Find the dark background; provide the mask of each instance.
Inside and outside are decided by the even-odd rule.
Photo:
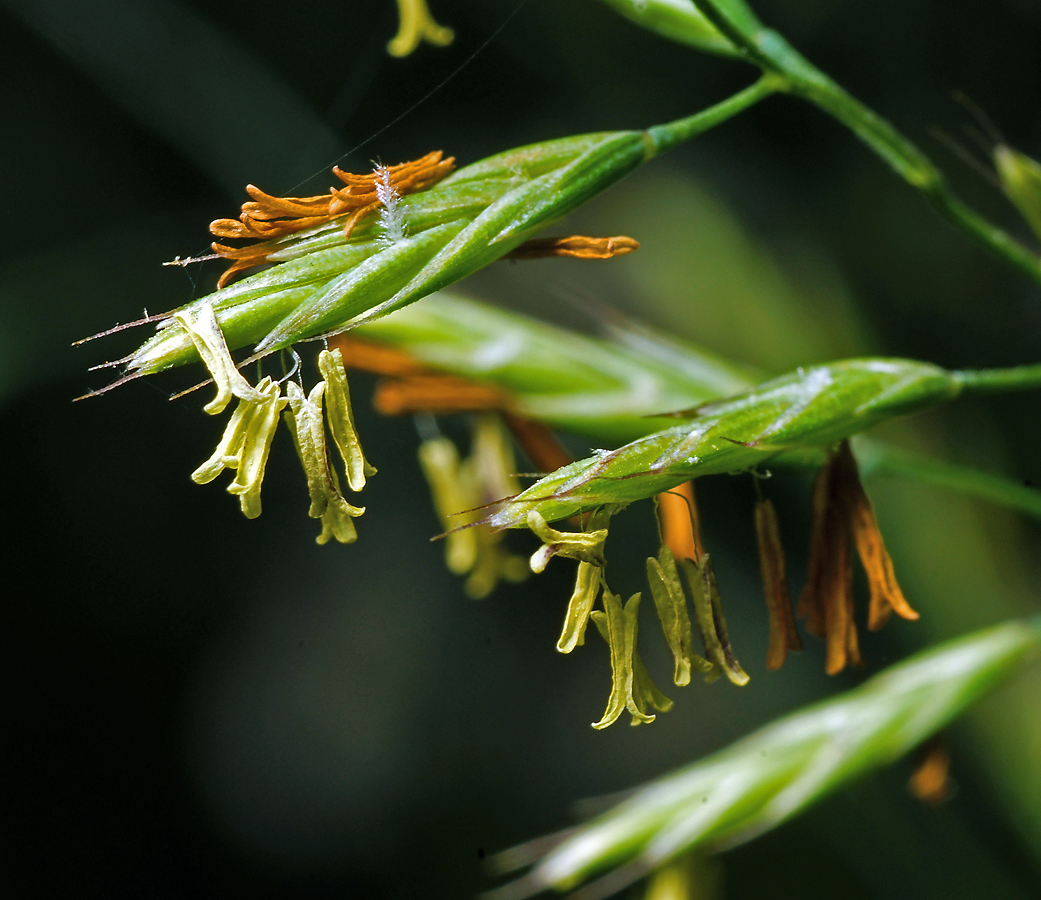
[[[443,567],[410,421],[379,419],[368,407],[371,380],[353,379],[361,437],[377,467],[357,545],[317,547],[288,440],[278,436],[265,485],[263,517],[247,522],[217,485],[199,489],[187,477],[219,435],[193,399],[165,402],[195,376],[177,374],[74,405],[71,399],[105,382],[87,367],[132,350],[134,335],[70,349],[71,341],[140,314],[178,306],[212,285],[217,271],[161,268],[159,262],[205,250],[207,222],[236,211],[248,181],[275,193],[324,191],[331,162],[366,140],[343,164],[357,171],[442,148],[465,163],[510,146],[582,131],[646,126],[700,109],[752,81],[741,64],[702,56],[640,31],[592,0],[528,0],[498,33],[514,3],[431,0],[435,17],[456,29],[456,43],[396,61],[383,52],[397,25],[392,0],[203,3],[180,0],[0,0],[0,142],[5,220],[0,241],[0,448],[8,756],[4,809],[8,896],[277,897],[460,897],[494,886],[481,856],[574,822],[576,800],[632,786],[721,746],[781,712],[854,683],[916,647],[1039,608],[1038,524],[983,504],[888,478],[868,484],[906,591],[924,618],[866,637],[867,671],[826,679],[819,645],[768,675],[747,479],[709,478],[698,491],[736,646],[753,680],[743,692],[720,683],[672,692],[677,707],[648,728],[591,731],[608,689],[607,658],[595,645],[566,658],[553,650],[570,584],[567,564],[473,604]],[[496,265],[461,289],[540,314],[559,313],[561,295],[593,296],[767,371],[854,353],[905,355],[963,368],[1041,360],[1041,299],[1034,289],[955,232],[838,125],[792,98],[776,98],[633,175],[576,216],[576,231],[637,236],[641,253],[605,264]],[[726,897],[1035,897],[1041,894],[1041,678],[1036,669],[982,704],[951,736],[957,792],[946,805],[928,809],[906,795],[909,761],[851,788],[789,825],[722,858]],[[772,1],[756,9],[826,71],[925,147],[970,201],[1027,240],[1026,231],[996,189],[935,138],[940,129],[975,150],[951,90],[968,93],[1021,150],[1041,157],[1041,5],[1032,0]],[[1026,394],[963,403],[887,430],[891,439],[1040,485],[1041,402]],[[616,591],[640,590],[642,559],[656,549],[650,512],[640,505],[617,518],[609,547]],[[792,551],[793,588],[802,583],[808,479],[779,475],[773,488]],[[665,672],[664,650],[650,646],[648,664]]]

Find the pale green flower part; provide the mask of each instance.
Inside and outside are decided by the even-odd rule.
[[[351,543],[358,537],[351,519],[363,514],[366,509],[353,506],[345,500],[341,493],[338,476],[330,464],[325,435],[323,401],[327,391],[327,382],[319,382],[307,396],[300,386],[290,380],[287,390],[290,409],[284,414],[305,473],[311,502],[309,517],[322,519],[323,529],[316,541],[324,545],[332,536],[342,543]]]
[[[620,597],[605,588],[603,595],[604,611],[593,611],[591,617],[610,648],[612,675],[612,691],[603,717],[591,727],[601,730],[614,723],[626,709],[632,717],[630,725],[653,722],[656,716],[645,711],[649,706],[663,712],[672,708],[673,702],[662,694],[654,684],[636,649],[640,593],[634,594],[623,608]]]
[[[489,414],[478,417],[475,423],[470,456],[460,466],[460,477],[465,485],[469,485],[472,500],[465,509],[475,509],[484,503],[496,501],[519,492],[520,486],[516,476],[517,467],[511,439],[499,416]],[[491,593],[500,580],[516,583],[526,580],[530,573],[526,559],[508,552],[503,545],[505,534],[482,525],[471,529],[476,535],[477,552],[476,559],[465,584],[465,590],[470,599],[482,599]],[[471,522],[480,517],[480,510],[457,518]]]
[[[244,432],[241,449],[238,457],[236,478],[227,488],[228,492],[239,496],[242,512],[248,518],[257,518],[261,513],[260,491],[270,447],[282,410],[289,401],[281,396],[281,387],[276,383],[270,383],[263,392],[256,391],[260,398]]]
[[[690,683],[692,666],[704,673],[710,673],[715,666],[694,652],[693,633],[687,609],[687,598],[680,581],[675,557],[669,548],[662,544],[658,559],[648,558],[646,562],[648,579],[651,592],[667,643],[675,661],[674,682],[678,687]]]
[[[323,401],[326,385],[324,381],[315,385],[308,396],[296,382],[289,381],[287,391],[290,409],[285,414],[286,421],[293,438],[305,472],[311,504],[308,515],[314,518],[320,518],[327,507],[332,489],[332,483],[325,439],[323,416]]]
[[[698,895],[693,893],[686,865],[681,861],[664,867],[656,872],[649,880],[646,892],[644,896],[645,900],[690,900]]]
[[[748,683],[749,677],[743,670],[733,654],[729,639],[710,556],[706,552],[697,563],[685,558],[682,565],[690,587],[697,626],[708,657],[722,670],[733,684],[742,686]],[[706,676],[706,680],[715,680],[715,667]]]
[[[544,542],[544,546],[533,554],[530,561],[531,570],[536,573],[541,573],[553,556],[557,555],[591,563],[604,568],[606,562],[603,556],[603,546],[609,531],[604,527],[585,532],[562,532],[550,527],[538,510],[531,510],[527,517],[527,527]]]
[[[357,507],[353,507],[345,501],[341,504],[329,504],[322,516],[322,533],[313,540],[315,544],[327,544],[334,537],[340,544],[353,544],[358,538],[358,532],[352,520],[355,514],[350,511],[360,509]],[[336,480],[336,474],[334,470],[332,479]],[[361,507],[361,512],[365,511],[365,507]]]
[[[517,468],[513,442],[500,417],[494,414],[486,414],[478,417],[474,425],[471,454],[476,478],[483,490],[485,501],[496,501],[520,493],[521,487],[516,474]]]
[[[574,591],[570,599],[562,633],[556,645],[558,651],[566,654],[572,652],[576,647],[584,644],[586,630],[592,609],[599,593],[603,569],[589,562],[582,561],[578,566]]]
[[[261,402],[264,396],[252,388],[236,367],[217,321],[211,303],[206,302],[177,311],[173,317],[188,335],[213,379],[217,389],[217,396],[202,408],[210,415],[218,414],[224,410],[233,396],[252,402]]]
[[[354,423],[346,373],[341,353],[338,349],[333,351],[323,350],[318,356],[318,367],[325,380],[325,411],[329,430],[344,462],[348,483],[352,491],[359,492],[365,487],[366,478],[376,474],[377,470],[367,462],[361,447]]]
[[[648,878],[643,900],[720,900],[724,897],[722,872],[722,866],[719,860],[713,857],[689,852],[653,872]]]
[[[453,29],[439,25],[433,18],[427,6],[426,0],[398,0],[400,20],[399,33],[387,44],[387,50],[390,55],[397,57],[409,56],[423,40],[437,47],[448,46],[454,39]]]
[[[250,400],[240,400],[212,456],[191,474],[191,479],[198,484],[205,484],[211,482],[226,468],[237,469],[239,465],[247,429],[258,408],[258,402]],[[257,386],[257,391],[262,394],[270,386],[271,378],[265,378]]]
[[[483,599],[491,594],[500,581],[504,580],[511,583],[519,583],[526,580],[530,574],[526,558],[508,552],[503,545],[504,533],[494,532],[486,526],[477,526],[469,530],[476,534],[477,551],[476,560],[468,575],[464,588],[468,597],[475,600]]]
[[[419,448],[418,455],[421,468],[430,488],[435,508],[447,532],[445,554],[446,566],[452,574],[461,575],[470,572],[476,563],[478,555],[478,541],[476,528],[456,528],[469,523],[458,519],[455,514],[471,509],[475,506],[472,487],[463,480],[458,452],[452,441],[443,436],[424,441]]]
[[[1041,164],[1032,158],[1002,143],[994,149],[993,156],[995,167],[1003,190],[1030,226],[1036,236],[1041,240]]]
[[[430,487],[434,505],[446,533],[446,565],[453,574],[466,575],[465,592],[472,599],[482,599],[489,595],[501,580],[517,583],[525,580],[529,575],[527,560],[507,551],[503,545],[504,535],[483,525],[475,525],[486,503],[502,499],[502,490],[516,492],[515,465],[512,447],[501,423],[496,416],[482,416],[476,422],[471,455],[462,461],[454,444],[443,436],[426,441],[420,447],[419,456],[422,469]]]

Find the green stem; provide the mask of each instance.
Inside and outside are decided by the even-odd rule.
[[[727,38],[742,50],[749,61],[785,80],[789,92],[814,104],[849,128],[899,175],[926,198],[947,220],[1028,277],[1041,287],[1041,260],[1025,246],[966,206],[951,190],[943,175],[927,156],[888,122],[852,96],[802,56],[779,34],[767,28],[740,28],[717,4],[717,0],[693,0],[698,9]]]
[[[681,143],[699,135],[722,123],[771,95],[786,88],[786,81],[772,73],[765,73],[759,80],[747,88],[709,108],[685,118],[646,129],[653,145],[653,154],[657,155]]]
[[[980,393],[994,393],[1041,388],[1041,363],[1010,368],[956,371],[951,373],[959,383],[963,392]]]
[[[1041,491],[1022,484],[1008,477],[992,473],[862,439],[854,444],[862,474],[868,477],[881,474],[907,478],[1013,509],[1037,519],[1041,519]]]

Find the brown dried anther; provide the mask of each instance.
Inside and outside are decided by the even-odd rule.
[[[329,347],[340,351],[345,367],[387,376],[407,376],[425,373],[431,371],[407,353],[397,348],[360,339],[342,334],[329,339]]]
[[[245,190],[254,200],[243,204],[239,219],[217,219],[210,224],[210,233],[219,238],[269,240],[299,231],[328,220],[331,201],[329,194],[303,198],[281,198],[268,194],[250,183]]]
[[[950,769],[951,759],[942,734],[938,734],[928,741],[921,749],[920,760],[908,783],[908,789],[918,800],[931,805],[937,805],[948,799],[951,793],[950,780]]]
[[[640,245],[635,239],[625,236],[598,238],[578,235],[556,238],[538,238],[527,241],[508,254],[505,258],[517,260],[526,260],[550,257],[567,257],[601,260],[627,254],[639,249]]]
[[[360,175],[343,171],[337,165],[332,172],[345,184],[345,188],[330,188],[331,199],[329,209],[329,217],[337,217],[349,212],[349,216],[343,223],[345,237],[349,238],[355,226],[360,219],[378,209],[381,204],[376,184],[384,179],[399,197],[428,189],[451,173],[454,168],[454,157],[443,159],[443,151],[433,151],[420,159],[388,167],[379,167],[373,172]]]
[[[853,617],[853,602],[851,559],[854,543],[866,573],[872,596],[868,622],[870,630],[878,630],[893,611],[911,621],[919,616],[908,604],[896,581],[891,561],[878,528],[872,506],[861,484],[857,467],[848,442],[844,440],[816,476],[813,495],[813,521],[807,582],[798,604],[799,616],[805,616],[807,631],[827,641],[826,672],[836,674],[848,665],[861,665],[857,632]]]
[[[384,381],[378,385],[374,397],[374,406],[382,415],[398,415],[422,412],[442,414],[496,410],[503,409],[508,403],[508,397],[499,389],[456,376],[435,374],[422,374],[400,379]]]
[[[761,570],[769,616],[769,641],[767,657],[767,669],[777,671],[783,664],[789,650],[802,651],[802,643],[795,624],[794,615],[787,582],[784,555],[776,513],[769,499],[758,501],[755,510],[755,519]]]
[[[501,415],[505,424],[516,442],[535,466],[537,471],[548,473],[574,462],[573,458],[548,427],[541,423],[510,412],[502,411]]]
[[[265,243],[346,216],[343,226],[345,238],[349,238],[359,220],[381,207],[376,181],[386,181],[398,197],[428,189],[454,170],[454,158],[443,159],[443,151],[433,151],[420,159],[387,167],[379,167],[374,171],[362,175],[346,172],[335,166],[333,172],[346,187],[329,189],[329,193],[310,197],[275,197],[250,184],[246,189],[252,200],[243,204],[239,219],[218,219],[211,223],[210,230],[215,237],[258,240]],[[221,277],[218,285],[223,288],[235,274],[263,263],[274,248],[257,245],[235,248],[214,242],[213,249],[217,255],[235,262]]]

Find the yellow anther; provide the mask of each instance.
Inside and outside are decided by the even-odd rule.
[[[237,468],[236,478],[227,488],[228,492],[239,496],[242,512],[248,518],[257,518],[261,513],[260,490],[271,444],[281,411],[288,401],[281,396],[280,385],[270,382],[263,392],[258,392],[261,398],[256,404],[256,409],[245,428]]]
[[[636,650],[640,594],[634,594],[623,608],[620,598],[605,588],[603,595],[604,611],[595,611],[590,615],[610,649],[612,676],[612,690],[604,715],[600,721],[592,724],[594,728],[603,729],[614,723],[625,709],[632,715],[631,725],[653,722],[656,716],[645,711],[650,706],[662,711],[670,709],[674,704],[657,689]]]
[[[598,528],[585,532],[563,532],[550,527],[540,513],[536,510],[530,510],[527,516],[526,526],[544,542],[544,546],[533,554],[530,561],[531,570],[536,573],[542,573],[551,558],[556,555],[588,562],[601,567],[606,565],[603,555],[603,546],[608,534],[607,528]]]
[[[585,633],[593,606],[599,593],[602,569],[588,562],[580,562],[577,569],[575,587],[569,603],[563,630],[555,648],[562,653],[569,653],[576,647],[584,644]]]
[[[202,408],[211,415],[222,412],[234,396],[244,400],[259,402],[262,398],[261,394],[249,384],[236,367],[214,314],[212,306],[208,303],[202,303],[197,306],[176,312],[173,317],[187,333],[214,381],[217,391],[216,397]]]
[[[387,44],[388,53],[396,57],[405,57],[412,53],[423,39],[434,46],[443,47],[451,43],[454,38],[454,30],[439,25],[433,18],[427,6],[426,0],[398,0],[400,23],[398,34]]]
[[[660,550],[658,559],[648,558],[646,564],[650,589],[668,646],[675,660],[674,683],[679,687],[690,683],[692,666],[703,672],[709,672],[714,666],[694,652],[693,633],[687,609],[687,599],[680,580],[675,558],[669,548],[663,544]]]
[[[351,543],[358,537],[351,519],[364,514],[364,508],[351,505],[342,496],[338,476],[330,464],[325,436],[323,401],[327,393],[327,385],[324,381],[318,383],[307,396],[295,382],[289,382],[287,389],[290,410],[286,412],[286,419],[306,476],[311,503],[309,516],[322,519],[322,531],[316,541],[324,545],[332,536],[342,543]]]
[[[325,380],[325,412],[329,430],[344,462],[348,483],[352,491],[361,491],[365,485],[366,478],[376,474],[376,469],[367,462],[361,447],[354,424],[346,373],[340,350],[324,350],[319,354],[318,367]]]
[[[240,400],[231,418],[217,447],[211,457],[191,474],[192,480],[199,484],[205,484],[211,482],[226,468],[234,470],[239,467],[244,440],[249,424],[257,410],[258,402],[250,400]],[[257,385],[258,392],[262,393],[270,385],[270,379],[266,378]]]
[[[697,565],[691,560],[683,560],[683,568],[690,587],[697,626],[705,648],[707,657],[719,667],[735,685],[743,686],[748,683],[749,677],[743,670],[734,655],[730,644],[710,555],[704,554]],[[708,672],[705,680],[713,680],[714,672]]]
[[[461,575],[471,571],[477,560],[478,549],[476,532],[473,528],[453,530],[470,522],[466,517],[455,515],[477,506],[472,480],[464,477],[455,445],[448,438],[438,437],[423,442],[419,449],[419,459],[422,470],[430,487],[435,508],[447,532],[445,555],[447,568],[454,574]]]

